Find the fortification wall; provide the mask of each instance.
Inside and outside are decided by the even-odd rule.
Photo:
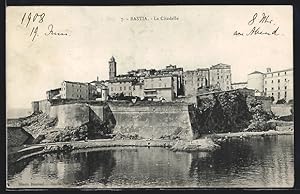
[[[51,106],[49,113],[49,116],[53,118],[57,118],[57,123],[55,127],[59,128],[72,127],[78,127],[85,124],[101,125],[105,125],[110,133],[136,133],[139,137],[156,139],[163,137],[179,137],[182,139],[195,139],[200,135],[198,127],[194,122],[196,123],[194,110],[190,108],[193,106],[185,103],[160,103],[156,104],[150,103],[139,104],[139,105],[126,102],[127,103],[117,103],[109,102],[108,104],[102,105],[96,105],[84,103],[64,104]],[[97,128],[99,126],[93,126]]]
[[[50,117],[55,117],[58,119],[57,128],[63,128],[68,126],[71,127],[78,127],[85,124],[89,122],[89,109],[90,109],[88,105],[84,104],[74,103],[76,104],[67,104],[61,105],[51,106],[49,113]]]
[[[104,108],[103,106],[95,105],[89,105],[89,106],[91,109],[100,120],[103,121],[105,120],[105,115]]]
[[[40,112],[40,111],[46,114],[50,114],[50,110],[51,104],[46,98],[45,100],[35,101],[32,102],[32,111],[35,112]]]
[[[124,104],[109,103],[110,110],[113,114],[116,123],[113,129],[114,133],[118,132],[125,133],[135,133],[144,138],[150,138],[155,139],[160,138],[164,136],[178,136],[183,139],[193,139],[194,137],[191,124],[188,105],[179,103],[174,104],[142,105],[133,105],[129,106]]]

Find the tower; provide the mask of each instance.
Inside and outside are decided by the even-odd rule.
[[[116,64],[117,64],[114,57],[112,56],[109,61],[109,80],[113,80],[116,76]]]

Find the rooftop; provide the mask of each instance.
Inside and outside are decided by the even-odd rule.
[[[258,74],[264,74],[264,73],[257,71],[255,71],[249,74],[247,75]]]
[[[211,66],[210,70],[211,69],[226,69],[231,68],[231,66],[226,64],[221,63]]]
[[[271,72],[264,73],[267,74],[276,73],[288,71],[293,71],[293,68],[289,68],[287,69],[279,70]]]
[[[151,75],[144,78],[145,79],[157,78],[164,77],[174,77],[174,75],[166,74],[158,74],[156,75]]]
[[[70,81],[64,80],[63,82],[74,84],[87,85],[87,83],[80,82]]]

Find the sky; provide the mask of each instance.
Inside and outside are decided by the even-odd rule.
[[[47,90],[60,87],[62,80],[86,82],[96,80],[97,76],[101,79],[108,79],[108,61],[113,54],[117,62],[117,74],[125,73],[133,69],[144,68],[153,68],[160,69],[170,64],[189,70],[208,67],[220,63],[231,64],[232,74],[232,82],[247,81],[247,75],[255,70],[265,72],[267,67],[277,70],[293,67],[293,33],[292,6],[102,6],[68,6],[41,6],[19,7],[8,6],[6,12],[6,86],[7,108],[30,108],[32,101],[45,99]],[[260,27],[260,31],[271,33],[278,28],[275,35],[255,35],[245,36],[254,27]],[[131,17],[147,16],[147,21],[141,21],[131,20]],[[52,31],[67,34],[61,36],[48,34],[52,23]],[[179,20],[153,20],[162,17],[175,17]],[[257,13],[252,25],[247,24],[253,17]],[[235,30],[245,35],[234,35]],[[259,23],[263,17],[265,13],[264,23]],[[30,21],[28,17],[31,12]]]

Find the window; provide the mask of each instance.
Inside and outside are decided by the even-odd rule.
[[[284,72],[285,74],[286,76],[286,72]]]
[[[278,92],[278,99],[280,99],[280,92]]]
[[[273,73],[271,75],[273,78]]]
[[[280,83],[280,79],[278,79],[278,83]]]
[[[131,86],[129,86],[129,90],[131,90]]]
[[[285,90],[287,90],[287,86],[285,86]]]
[[[126,86],[124,86],[124,92],[126,90]]]
[[[271,80],[271,83],[273,83],[273,80]]]
[[[273,86],[271,89],[272,90],[274,90]]]
[[[133,90],[135,90],[135,86],[133,86]]]
[[[120,91],[122,91],[122,87],[120,87]]]
[[[285,90],[285,100],[287,97],[287,92]]]
[[[142,89],[142,85],[140,85],[140,89]]]
[[[272,93],[272,96],[274,96],[274,93]]]
[[[267,88],[265,88],[265,92],[267,92]]]
[[[285,82],[287,82],[287,79],[285,79]]]
[[[265,84],[267,84],[267,81],[265,81]]]
[[[229,79],[229,76],[227,74],[227,79]]]
[[[279,71],[278,76],[280,76],[280,72]]]
[[[219,80],[219,75],[218,78]]]
[[[111,91],[113,91],[113,87],[111,87]]]
[[[278,90],[280,90],[280,86],[278,86]]]

